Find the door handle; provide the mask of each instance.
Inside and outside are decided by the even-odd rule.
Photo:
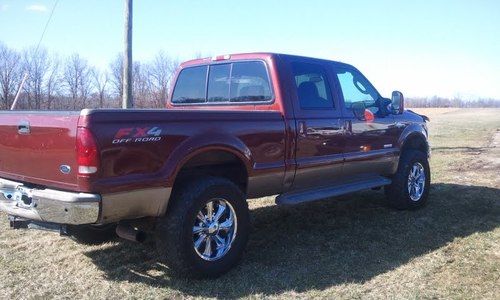
[[[300,136],[305,137],[306,135],[306,126],[304,121],[299,121],[298,124],[298,132]]]
[[[299,121],[298,124],[298,133],[301,137],[305,137],[308,135],[314,136],[315,135],[332,135],[345,134],[346,128],[346,123],[342,124],[342,125],[337,123],[337,124],[328,125],[323,127],[307,127],[305,122],[303,121]]]
[[[21,134],[30,134],[30,125],[28,121],[21,121],[18,126],[18,133]]]
[[[343,134],[343,127],[339,126],[326,126],[328,127],[308,128],[307,127],[306,133],[309,135],[318,135],[327,136],[334,135]]]
[[[344,134],[349,135],[353,134],[352,133],[352,120],[345,120],[343,125],[344,129]]]

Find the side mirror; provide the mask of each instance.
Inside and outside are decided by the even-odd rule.
[[[365,120],[365,110],[366,108],[364,103],[362,102],[354,102],[351,107],[354,115],[357,119],[361,120]]]
[[[398,91],[393,91],[392,94],[391,101],[391,105],[393,113],[398,114],[402,114],[404,111],[404,98],[402,93]]]

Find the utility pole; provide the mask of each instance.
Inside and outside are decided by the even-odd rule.
[[[122,109],[133,108],[132,87],[132,28],[133,0],[124,0],[125,4],[125,16],[124,39],[124,46],[123,73],[122,92],[123,90],[122,101]]]

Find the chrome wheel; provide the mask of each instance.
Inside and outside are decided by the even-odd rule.
[[[408,181],[407,185],[408,189],[408,193],[412,201],[419,201],[424,193],[426,177],[424,168],[422,164],[416,161],[411,168],[408,177]]]
[[[196,253],[203,259],[209,261],[214,261],[220,259],[229,251],[237,233],[237,219],[234,208],[226,199],[211,199],[197,214],[195,222],[192,230],[193,234],[193,243]]]

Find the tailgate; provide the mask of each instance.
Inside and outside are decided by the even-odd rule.
[[[0,112],[0,177],[20,181],[64,189],[73,190],[77,188],[76,155],[75,148],[77,126],[80,113],[76,111],[72,112],[40,112],[17,111],[13,112]]]

